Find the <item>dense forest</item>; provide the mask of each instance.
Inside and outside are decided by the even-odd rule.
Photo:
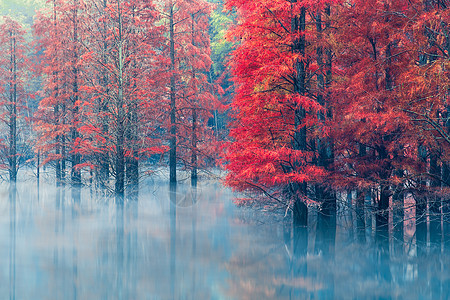
[[[8,16],[3,18],[0,31],[1,123],[1,165],[10,181],[18,180],[19,169],[34,170],[38,177],[41,167],[49,169],[57,185],[88,185],[131,197],[137,195],[141,179],[157,170],[168,169],[168,181],[177,183],[177,172],[188,172],[191,184],[196,185],[199,176],[214,168],[226,169],[225,184],[246,194],[237,202],[291,211],[295,225],[307,225],[309,207],[315,207],[325,216],[335,216],[339,202],[348,199],[361,217],[367,208],[376,213],[377,226],[387,225],[390,215],[403,221],[404,207],[414,206],[416,220],[448,214],[450,171],[450,2],[446,0],[355,0],[267,1],[231,0],[213,3],[202,0],[88,0],[49,0],[37,6],[32,18],[24,11],[21,17]],[[358,220],[364,228],[364,217]]]

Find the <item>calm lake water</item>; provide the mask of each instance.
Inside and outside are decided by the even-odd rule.
[[[328,220],[311,214],[309,229],[294,230],[282,216],[237,207],[232,203],[233,194],[218,183],[201,183],[196,191],[179,184],[176,191],[170,191],[167,185],[149,182],[141,192],[139,200],[117,205],[113,199],[100,196],[88,189],[83,189],[80,196],[68,189],[60,190],[41,183],[38,194],[36,184],[19,184],[16,193],[9,193],[7,183],[0,186],[0,298],[5,299],[450,299],[450,234],[444,221],[444,230],[437,235],[430,234],[420,241],[415,234],[415,224],[409,219],[400,235],[393,233],[377,234],[372,226],[373,220],[368,216],[366,229],[362,233],[351,226],[356,223],[354,214],[339,214],[337,227],[329,226]]]

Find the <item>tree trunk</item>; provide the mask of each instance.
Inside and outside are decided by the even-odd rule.
[[[117,135],[116,156],[116,160],[115,164],[116,170],[115,193],[119,195],[123,196],[124,192],[124,177],[125,173],[124,152],[123,146],[124,142],[124,138],[123,121],[122,122],[118,122]]]
[[[137,100],[134,95],[129,95],[127,103],[128,112],[127,116],[126,137],[128,148],[131,148],[131,156],[127,156],[126,161],[126,171],[127,187],[126,185],[127,197],[130,200],[138,200],[139,174],[139,154],[137,150],[137,146],[139,142],[139,138],[138,134],[139,130],[138,106]],[[137,78],[138,76],[136,69],[136,61],[132,60],[132,74],[133,78]],[[136,91],[136,81],[135,80],[128,82],[129,88]],[[135,43],[131,43],[130,47],[136,47]],[[131,16],[135,17],[135,12],[133,11]]]
[[[327,117],[331,117],[331,111],[326,103],[325,94],[325,87],[330,85],[331,81],[331,57],[327,56],[327,66],[325,66],[323,54],[323,49],[320,45],[317,49],[317,63],[320,70],[317,76],[318,93],[317,98],[318,103],[327,111],[327,115],[321,111],[318,116],[319,122],[324,123]],[[318,161],[318,165],[322,167],[326,170],[331,171],[332,165],[334,157],[332,141],[326,137],[320,137],[317,141],[319,158]],[[321,212],[326,215],[336,215],[336,196],[334,192],[322,184],[319,187],[320,195],[318,195],[319,201],[322,201]],[[322,38],[323,31],[322,20],[322,15],[320,11],[316,14],[316,29],[319,34],[319,37]],[[330,71],[326,79],[326,83],[324,75],[320,71],[325,72],[329,67]],[[325,12],[326,12],[329,17],[330,12],[329,7]],[[328,22],[324,25],[329,27]]]
[[[176,132],[177,134],[176,125],[176,100],[175,71],[175,52],[174,29],[174,5],[172,1],[173,0],[169,0],[169,35],[170,67],[171,74],[170,79],[170,148],[169,159],[170,179],[170,183],[176,183],[177,181],[176,175],[177,155],[177,141]]]
[[[379,175],[381,180],[380,187],[380,193],[378,205],[378,211],[376,217],[376,223],[377,231],[381,231],[384,233],[388,233],[389,211],[389,199],[391,195],[390,189],[390,185],[387,180],[391,177],[390,170],[390,162],[382,164],[382,168]],[[392,91],[393,87],[393,81],[391,73],[391,60],[392,62],[391,53],[391,42],[386,47],[386,55],[387,65],[385,69],[385,91]],[[389,159],[389,155],[388,150],[383,144],[385,137],[383,137],[382,140],[381,145],[377,147],[378,159],[383,162]],[[375,48],[375,41],[373,45]]]
[[[356,201],[356,225],[357,237],[359,242],[364,243],[366,240],[365,232],[366,228],[365,215],[365,195],[366,195],[365,191],[361,190],[357,190]]]
[[[192,146],[191,155],[191,186],[197,186],[198,172],[197,149],[197,118],[196,99],[195,101],[196,95],[193,95],[192,106],[192,127],[191,148]],[[194,32],[194,14],[191,15],[192,21],[192,45],[195,46]],[[192,78],[195,83],[196,77],[196,71],[194,65],[192,67]]]
[[[307,197],[307,182],[303,182],[292,184],[292,191],[294,199],[293,216],[293,221],[295,226],[307,226],[308,211],[306,203],[303,201],[302,196]],[[306,8],[302,6],[300,16],[295,16],[292,20],[291,29],[293,33],[299,33],[298,37],[293,42],[293,52],[305,55],[306,40],[303,34],[306,28]],[[305,109],[299,106],[295,110],[295,128],[293,144],[293,150],[307,151],[307,135],[305,126],[299,128],[306,116]],[[296,75],[294,79],[294,93],[305,95],[306,91],[306,66],[304,61],[297,59],[294,66],[296,70]]]
[[[38,183],[39,183],[40,173],[40,153],[39,149],[37,154],[36,169],[36,175]]]
[[[430,243],[434,244],[434,246],[440,247],[441,243],[442,232],[441,223],[441,198],[436,194],[440,192],[441,180],[441,169],[438,163],[439,153],[432,153],[430,157],[430,173],[432,176],[430,184],[432,189],[432,194],[428,197],[429,217],[430,222],[429,226],[430,238]]]
[[[130,105],[129,119],[127,138],[129,144],[132,149],[132,156],[127,156],[126,161],[127,197],[131,200],[137,200],[138,195],[139,179],[139,168],[138,151],[134,148],[138,141],[137,133],[138,129],[137,106],[135,102]]]
[[[100,112],[102,116],[101,120],[102,124],[102,132],[104,136],[107,136],[109,132],[109,123],[110,121],[107,115],[108,110],[109,92],[109,80],[107,71],[103,68],[103,75],[102,82],[104,89],[104,94],[100,101],[103,101],[100,105]],[[99,178],[101,187],[105,187],[109,178],[109,154],[105,149],[104,152],[99,155],[100,163]],[[106,22],[103,22],[103,40],[102,62],[105,67],[107,63],[106,55],[108,51],[107,37],[107,33]],[[103,0],[103,6],[104,14],[107,7],[107,0]]]
[[[422,177],[418,182],[417,192],[415,196],[416,205],[415,210],[416,232],[416,238],[417,244],[422,246],[426,245],[427,239],[427,223],[426,216],[427,202],[425,194],[425,190],[426,182]],[[418,150],[419,161],[422,166],[422,173],[426,172],[427,150],[423,145],[419,145]]]
[[[387,232],[388,227],[389,215],[389,198],[391,194],[390,189],[390,185],[386,182],[390,176],[389,171],[389,167],[385,166],[380,174],[381,183],[380,184],[380,192],[378,201],[378,205],[376,217],[376,224],[377,230],[384,231],[382,232]],[[381,161],[388,159],[388,153],[387,149],[383,146],[379,146],[377,150],[379,159]]]
[[[73,186],[81,186],[81,170],[77,168],[77,165],[81,163],[81,159],[80,155],[77,150],[75,145],[79,137],[79,134],[77,128],[79,115],[78,98],[79,100],[78,75],[78,52],[77,48],[78,36],[78,0],[75,0],[73,12],[74,23],[73,24],[73,52],[74,56],[73,61],[73,68],[72,70],[74,78],[73,81],[73,90],[72,113],[73,115],[71,131],[72,144],[74,148],[72,150],[72,155],[71,159],[72,161],[71,180]]]
[[[59,158],[55,162],[56,164],[55,168],[56,184],[58,187],[61,183],[61,161]],[[54,92],[54,97],[57,102],[58,100],[59,96],[58,83],[58,72],[53,70]],[[56,2],[57,1],[53,0],[53,29],[55,34],[54,38],[56,38],[56,34],[58,26],[57,27],[56,6]],[[61,119],[59,108],[59,104],[57,103],[54,106],[54,111],[55,125],[60,125]],[[55,138],[55,153],[58,157],[61,153],[61,147],[60,142],[62,137],[58,134]],[[56,45],[54,50],[56,57],[57,50]]]
[[[404,198],[403,183],[399,183],[401,184],[396,185],[393,193],[392,200],[394,208],[393,213],[394,238],[398,241],[402,242],[404,239]],[[398,177],[401,178],[405,175],[403,170],[397,170],[396,172]]]
[[[9,152],[9,173],[11,182],[16,182],[17,178],[17,127],[17,86],[16,82],[17,78],[16,52],[16,42],[15,35],[11,30],[10,34],[11,42],[11,77],[12,87],[10,87],[10,101],[11,105],[10,110],[10,118],[9,127],[10,131]]]
[[[124,79],[123,70],[124,66],[123,57],[122,22],[122,17],[120,7],[120,1],[118,1],[119,26],[118,45],[118,85],[117,108],[117,118],[116,147],[116,161],[115,165],[116,173],[115,192],[119,198],[123,197],[124,193],[125,166],[124,149],[125,126],[124,121],[125,123],[124,100],[123,90],[124,88]]]
[[[446,160],[448,161],[443,162],[442,171],[442,182],[443,186],[450,187],[450,161]],[[446,129],[447,133],[450,133],[450,106],[448,105],[447,104],[446,111],[446,123],[444,124]],[[442,204],[442,213],[444,216],[450,212],[450,206],[448,202],[449,201],[443,201]],[[447,41],[449,53],[450,53],[450,34],[447,40]],[[450,98],[450,87],[447,92],[448,96],[449,100]]]
[[[61,147],[60,145],[61,151],[61,159],[60,163],[61,165],[60,169],[61,179],[61,184],[65,186],[66,170],[66,138],[65,134],[60,135],[61,141]],[[66,118],[65,120],[66,112],[66,106],[64,103],[61,107],[61,112],[62,124],[65,125],[66,123]]]

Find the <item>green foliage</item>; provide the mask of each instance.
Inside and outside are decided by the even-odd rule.
[[[226,60],[230,53],[232,49],[232,43],[225,39],[225,35],[229,27],[233,22],[233,16],[223,11],[222,3],[217,3],[217,7],[211,14],[211,34],[210,32],[211,40],[211,49],[212,53],[211,57],[213,61],[213,76],[216,78],[220,77],[225,71]]]

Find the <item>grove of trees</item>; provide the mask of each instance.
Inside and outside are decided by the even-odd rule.
[[[240,0],[212,3],[201,0],[49,0],[36,14],[28,34],[19,22],[7,17],[1,22],[0,93],[2,139],[0,145],[2,166],[16,182],[18,169],[24,163],[50,166],[58,185],[70,184],[75,187],[87,184],[110,190],[120,196],[136,196],[141,178],[162,164],[168,164],[170,183],[177,183],[177,167],[188,171],[192,185],[197,183],[199,170],[220,164],[227,172],[225,183],[236,190],[248,192],[252,200],[292,212],[294,223],[303,226],[308,223],[308,207],[315,205],[323,216],[335,216],[339,201],[346,193],[353,202],[359,215],[363,215],[369,201],[375,210],[377,226],[386,225],[392,210],[401,220],[406,197],[413,199],[417,219],[448,212],[450,168],[450,2],[446,0],[264,0],[260,1]],[[228,120],[228,127],[222,126],[224,119]],[[30,84],[31,77],[40,84]]]
[[[149,172],[141,163],[169,152],[170,182],[176,182],[176,165],[181,165],[190,172],[193,179],[197,177],[198,169],[214,161],[215,140],[208,122],[219,103],[215,95],[215,87],[208,79],[208,73],[211,66],[209,38],[207,28],[210,5],[203,1],[176,1],[162,2],[109,0],[89,1],[74,0],[70,1],[53,0],[36,15],[33,30],[37,76],[42,78],[39,107],[35,114],[36,150],[43,159],[43,163],[54,166],[57,184],[69,182],[76,187],[82,183],[82,171],[85,170],[92,182],[103,188],[111,188],[117,195],[136,194],[142,173]]]
[[[346,193],[353,199],[359,216],[364,215],[365,199],[369,198],[376,214],[377,227],[386,226],[390,211],[398,209],[402,214],[405,197],[414,197],[417,221],[426,218],[427,211],[432,215],[447,212],[449,196],[450,112],[450,14],[450,1],[416,0],[289,1],[263,1],[229,0],[226,7],[236,12],[237,20],[227,37],[237,45],[230,60],[236,92],[232,105],[230,140],[225,152],[228,184],[238,190],[251,192],[250,196],[259,195],[264,204],[271,203],[293,212],[294,222],[300,225],[307,225],[308,206],[316,205],[324,216],[336,215],[336,202]]]

